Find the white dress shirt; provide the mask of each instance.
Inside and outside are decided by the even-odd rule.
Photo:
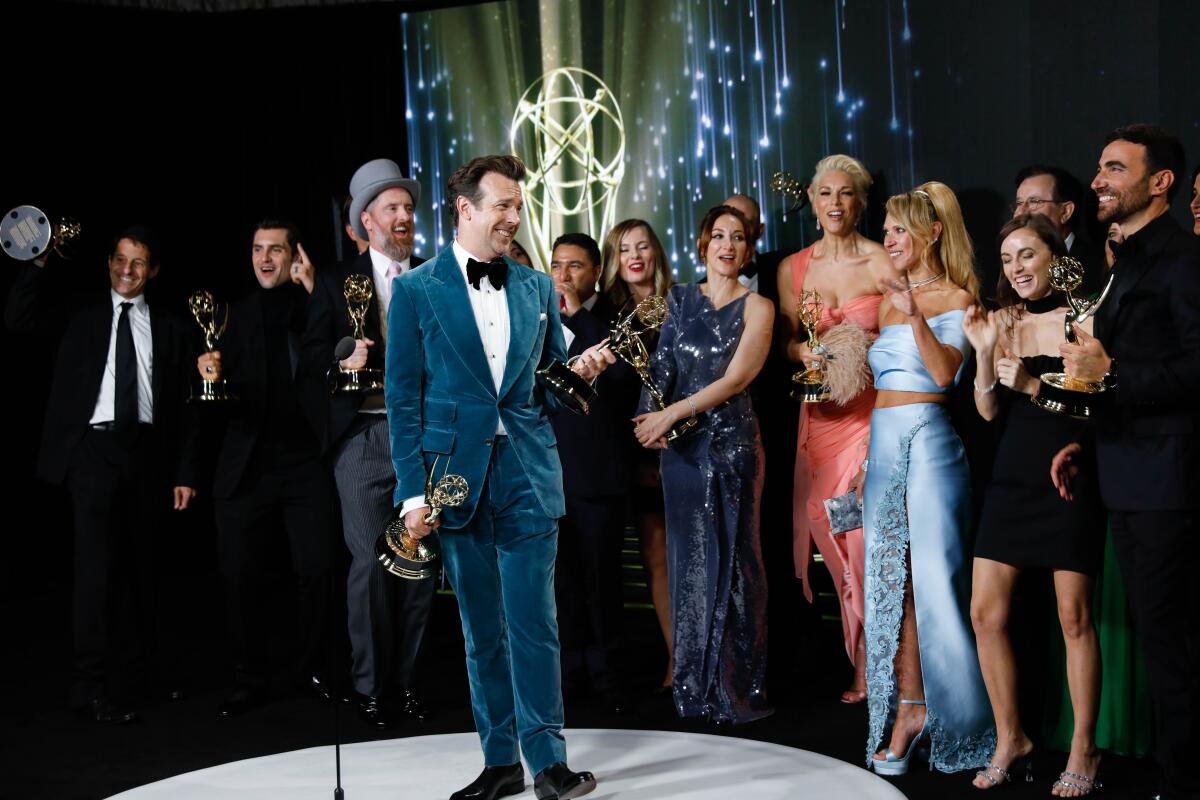
[[[759,279],[760,275],[756,272],[753,276],[748,276],[740,273],[738,277],[738,282],[753,292],[758,292],[759,288]]]
[[[153,424],[154,410],[152,388],[153,355],[150,310],[143,294],[129,301],[114,290],[110,290],[113,309],[107,360],[90,424],[115,422],[116,343],[122,303],[131,302],[134,306],[128,311],[136,354],[138,393],[138,422]]]
[[[1069,253],[1075,241],[1076,237],[1074,232],[1070,232],[1066,237],[1064,241],[1065,246],[1068,252]]]
[[[467,261],[471,258],[485,262],[490,259],[480,259],[467,252],[455,238],[451,247],[462,275],[486,360],[498,395],[504,375],[510,338],[510,318],[505,288],[496,289],[491,283],[490,278],[481,278],[479,290],[471,285],[467,278]],[[416,496],[405,500],[401,508],[402,515],[427,505],[424,496]],[[498,419],[496,435],[507,435],[502,419]]]

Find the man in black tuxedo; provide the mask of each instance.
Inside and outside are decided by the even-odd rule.
[[[331,454],[346,543],[352,558],[347,583],[348,624],[353,658],[352,681],[365,722],[382,730],[394,725],[398,714],[422,721],[428,713],[416,692],[416,665],[433,598],[434,580],[404,580],[388,573],[377,560],[374,543],[394,514],[392,495],[395,484],[382,391],[367,395],[336,392],[328,402],[324,447]],[[420,184],[405,177],[393,160],[377,159],[360,166],[351,180],[350,222],[359,238],[370,242],[368,250],[329,274],[317,272],[304,348],[316,363],[332,364],[336,342],[352,335],[343,281],[352,273],[370,278],[373,289],[361,338],[356,340],[354,352],[338,365],[345,369],[383,369],[386,338],[386,316],[394,278],[424,262],[412,255],[415,205],[420,196]]]
[[[224,578],[235,664],[235,689],[217,711],[221,718],[246,712],[267,700],[272,624],[268,592],[268,564],[282,553],[273,542],[280,523],[288,538],[290,560],[296,583],[296,607],[300,640],[299,676],[303,686],[328,697],[330,676],[328,629],[335,522],[331,476],[322,460],[319,436],[325,419],[324,362],[306,363],[300,359],[309,295],[315,287],[314,271],[299,241],[298,229],[287,221],[263,220],[253,232],[252,265],[258,288],[233,304],[219,350],[198,357],[200,379],[224,380],[239,400],[211,409],[217,453],[212,491],[219,533],[219,560]]]
[[[564,697],[579,696],[587,680],[612,712],[623,713],[627,705],[616,663],[621,628],[622,598],[621,555],[630,473],[628,440],[631,422],[621,411],[622,392],[640,384],[633,369],[620,360],[596,379],[597,397],[586,416],[563,411],[552,418],[563,475],[567,515],[560,520],[555,580]],[[560,300],[560,315],[569,358],[579,354],[608,337],[619,313],[614,303],[595,289],[599,275],[600,251],[595,240],[583,233],[569,233],[559,237],[552,248],[551,277]]]
[[[160,518],[168,509],[186,510],[195,494],[195,430],[185,412],[192,355],[186,322],[147,302],[144,291],[160,269],[158,243],[150,230],[134,226],[114,237],[108,260],[110,291],[74,312],[61,308],[67,297],[47,297],[48,266],[24,265],[11,291],[5,314],[11,329],[32,330],[56,325],[63,331],[51,384],[36,472],[40,479],[66,486],[71,496],[74,518],[73,672],[70,705],[83,717],[101,723],[123,723],[137,718],[124,702],[137,692],[155,634],[159,585],[170,568],[169,538]]]
[[[1102,247],[1096,246],[1082,234],[1079,224],[1084,205],[1083,187],[1071,173],[1060,167],[1033,163],[1019,170],[1015,178],[1016,193],[1011,208],[1014,217],[1025,213],[1042,215],[1051,221],[1064,239],[1069,255],[1078,260],[1086,268],[1080,290],[1089,294],[1101,290],[1108,272]]]
[[[1170,202],[1185,174],[1184,152],[1178,138],[1155,126],[1138,124],[1109,133],[1092,187],[1099,199],[1099,222],[1118,225],[1125,240],[1115,248],[1114,288],[1094,319],[1094,337],[1079,330],[1078,343],[1061,345],[1066,372],[1073,377],[1108,384],[1095,428],[1094,443],[1101,496],[1109,511],[1113,538],[1126,582],[1135,628],[1141,640],[1156,717],[1156,754],[1162,773],[1162,798],[1200,797],[1193,765],[1200,742],[1200,639],[1197,635],[1198,587],[1194,569],[1200,552],[1196,515],[1199,502],[1200,448],[1197,438],[1200,421],[1196,400],[1200,393],[1200,243],[1168,216]],[[1070,461],[1082,451],[1078,444],[1063,449],[1052,464],[1052,479],[1068,499]],[[1089,764],[1067,764],[1068,771],[1094,778],[1099,754]],[[1067,775],[1064,779],[1086,788],[1088,781]]]

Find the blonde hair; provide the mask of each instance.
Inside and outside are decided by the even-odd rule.
[[[972,295],[979,302],[980,284],[975,270],[973,245],[966,231],[960,206],[953,191],[943,183],[932,181],[923,184],[912,191],[889,198],[885,210],[906,230],[916,246],[919,262],[934,273],[944,270],[949,280]],[[933,226],[935,222],[941,222],[942,234],[935,239]]]
[[[863,164],[858,160],[850,156],[842,154],[832,154],[821,159],[815,166],[809,189],[810,195],[814,190],[820,178],[828,172],[837,171],[846,173],[851,179],[855,197],[860,206],[860,212],[867,207],[868,192],[872,182],[872,178]]]
[[[619,309],[631,299],[631,294],[625,282],[619,278],[621,241],[630,231],[643,226],[647,232],[647,238],[654,256],[655,268],[653,294],[664,297],[673,282],[662,244],[649,223],[641,219],[631,218],[618,223],[611,228],[605,237],[602,249],[602,272],[600,282],[601,289]]]

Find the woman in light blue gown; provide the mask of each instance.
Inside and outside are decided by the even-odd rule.
[[[964,310],[979,299],[971,246],[955,195],[945,184],[931,182],[888,201],[884,245],[896,273],[881,283],[885,296],[880,308],[880,334],[868,355],[878,394],[871,420],[870,444],[863,485],[865,565],[865,625],[869,735],[865,758],[879,775],[903,775],[920,740],[930,739],[930,765],[944,773],[985,766],[995,744],[994,725],[969,624],[970,556],[966,541],[971,526],[969,474],[962,443],[951,425],[945,397],[958,381],[970,346],[961,328]],[[884,735],[890,718],[894,719],[888,739]]]

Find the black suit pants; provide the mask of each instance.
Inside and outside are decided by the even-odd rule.
[[[296,583],[296,626],[300,640],[297,668],[299,676],[322,675],[330,678],[329,624],[332,601],[332,563],[336,534],[331,476],[317,459],[292,465],[271,467],[248,472],[234,496],[214,500],[219,532],[219,559],[225,583],[231,637],[235,660],[235,680],[242,685],[264,687],[269,676],[271,657],[271,630],[280,627],[272,621],[271,613],[278,610],[267,595],[271,560],[287,559]],[[287,550],[282,549],[279,534],[280,525],[286,536]]]
[[[168,644],[172,637],[159,635],[155,608],[168,606],[162,593],[171,582],[171,544],[168,533],[160,523],[174,503],[171,488],[160,477],[165,473],[156,457],[150,425],[139,425],[134,441],[122,442],[114,432],[89,430],[72,453],[65,480],[72,500],[75,529],[74,550],[74,593],[72,602],[73,650],[71,705],[77,707],[108,696],[127,698],[137,693],[155,644]],[[170,660],[159,648],[160,661]]]
[[[1195,574],[1200,545],[1197,541],[1196,516],[1183,511],[1111,512],[1112,534],[1126,584],[1134,622],[1143,650],[1155,715],[1156,757],[1163,774],[1163,798],[1200,797],[1193,764],[1200,746],[1200,638],[1197,634],[1197,615],[1200,611],[1200,584]]]
[[[563,682],[567,686],[577,685],[584,677],[584,670],[597,691],[612,692],[619,688],[615,660],[621,632],[622,596],[621,552],[623,542],[626,505],[623,496],[586,498],[566,497],[566,516],[560,520],[555,573],[555,584]]]

